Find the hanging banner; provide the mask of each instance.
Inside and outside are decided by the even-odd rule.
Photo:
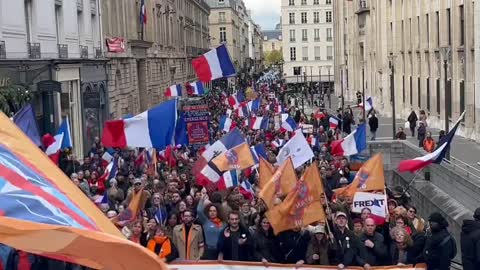
[[[204,99],[190,99],[185,101],[183,108],[184,116],[187,128],[187,133],[190,145],[193,145],[196,149],[200,148],[209,143],[209,129],[210,115],[208,107]]]
[[[209,270],[213,269],[218,270],[290,270],[294,269],[305,270],[329,270],[338,269],[337,266],[319,266],[307,265],[301,266],[289,265],[273,264],[269,263],[266,265],[260,263],[248,262],[228,262],[226,261],[221,264],[215,262],[203,261],[199,261],[195,262],[186,262],[169,264],[167,265],[170,270]],[[377,270],[425,270],[427,269],[425,264],[421,264],[416,266],[393,266],[373,267],[370,269]],[[347,270],[363,270],[363,267],[348,267]]]

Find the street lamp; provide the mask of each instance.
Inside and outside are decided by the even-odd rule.
[[[331,72],[330,74],[331,68],[331,66],[327,66],[328,70],[328,93],[329,107],[331,110],[331,83],[330,78]]]
[[[448,63],[450,59],[451,55],[451,48],[450,46],[440,47],[440,52],[444,60],[444,102],[445,122],[445,133],[447,133],[448,135],[449,129],[449,124],[448,113],[449,115],[448,106],[447,88],[448,86]],[[450,160],[450,151],[447,151],[446,158],[448,160]]]
[[[389,65],[391,69],[390,80],[390,87],[391,93],[390,98],[391,96],[392,112],[392,134],[394,141],[396,138],[396,112],[395,85],[394,76],[395,70],[394,66],[395,60],[397,56],[392,53],[388,56],[389,61]]]
[[[365,100],[366,102],[365,97],[365,61],[361,61],[362,69],[362,95],[363,113],[363,122],[366,123],[366,112],[365,107],[366,109]]]

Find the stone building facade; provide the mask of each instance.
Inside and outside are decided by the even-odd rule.
[[[356,0],[352,1],[334,1],[335,35],[335,88],[338,95],[343,92],[346,100],[354,100],[355,92],[365,90],[367,96],[372,96],[378,111],[388,116],[392,115],[392,99],[395,103],[396,117],[405,119],[412,110],[425,110],[429,117],[430,127],[444,129],[445,121],[449,121],[451,126],[464,110],[467,113],[459,133],[471,139],[480,140],[479,109],[479,99],[475,89],[479,85],[474,82],[479,79],[477,74],[480,69],[475,69],[475,40],[480,41],[474,25],[480,22],[474,15],[476,11],[479,16],[479,5],[474,6],[474,0],[441,0],[437,1],[393,0],[389,1],[373,0]],[[446,62],[447,66],[446,73],[444,66]],[[393,69],[393,80],[390,78]]]
[[[42,134],[49,133],[54,134],[63,118],[68,117],[70,121],[74,150],[74,154],[80,158],[89,148],[95,136],[99,136],[104,121],[108,114],[106,103],[107,82],[105,65],[107,61],[103,58],[101,36],[99,0],[28,0],[22,1],[0,0],[0,11],[2,15],[0,19],[0,80],[3,84],[20,85],[33,93],[32,104],[35,110],[39,128]]]
[[[142,112],[163,101],[166,88],[177,83],[183,84],[196,78],[191,63],[192,59],[206,52],[210,46],[208,18],[210,13],[210,7],[202,0],[187,0],[183,1],[167,0],[145,0],[147,23],[142,27],[139,17],[140,1],[122,0],[103,0],[102,5],[103,36],[107,39],[112,38],[122,38],[124,42],[125,52],[107,52],[106,56],[110,59],[107,66],[109,97],[110,118],[116,119],[128,114],[134,114]]]
[[[303,82],[305,77],[308,82],[328,82],[327,84],[333,81],[334,76],[333,61],[334,57],[333,42],[333,21],[335,16],[333,14],[333,3],[339,1],[331,0],[281,0],[281,17],[283,44],[283,51],[284,65],[283,70],[287,83],[292,83]]]

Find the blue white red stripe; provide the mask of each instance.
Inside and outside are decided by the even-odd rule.
[[[203,55],[193,60],[192,64],[195,71],[199,80],[203,82],[209,82],[213,80],[225,77],[229,77],[236,74],[235,68],[232,62],[226,46],[222,45],[215,49],[211,50]]]
[[[174,85],[173,85],[166,89],[165,96],[168,97],[175,97],[182,96],[182,86],[180,84]]]
[[[251,129],[256,130],[262,129],[265,130],[268,128],[269,121],[268,117],[251,117],[250,120],[249,125]]]
[[[241,103],[237,110],[237,116],[240,117],[248,117],[249,115],[248,107],[246,103]]]
[[[232,187],[236,187],[239,186],[238,175],[236,170],[226,171],[222,176],[222,180],[218,182],[217,186],[219,190],[224,190]]]
[[[366,101],[366,103],[365,107],[363,106],[363,102],[359,104],[359,107],[364,107],[364,109],[366,112],[370,111],[373,107],[373,101],[372,97],[367,97],[365,101]]]
[[[332,116],[330,116],[329,121],[329,125],[330,129],[336,129],[338,127],[339,121],[336,117]]]
[[[297,123],[291,118],[289,114],[285,113],[286,114],[281,114],[281,127],[285,129],[287,131],[291,132],[297,129]]]
[[[140,13],[140,23],[141,25],[145,25],[147,22],[147,16],[146,11],[145,0],[141,0]]]
[[[220,120],[220,129],[226,132],[228,132],[234,129],[236,126],[235,122],[233,122],[231,118],[230,118],[225,115]]]
[[[203,83],[199,81],[194,82],[188,84],[192,89],[192,94],[195,95],[200,96],[205,94]]]
[[[454,137],[459,125],[465,114],[464,111],[453,128],[442,140],[439,144],[438,148],[433,152],[417,158],[410,160],[405,160],[400,162],[398,168],[400,172],[410,171],[411,172],[415,172],[433,163],[440,164],[444,159]]]
[[[147,111],[128,119],[110,121],[106,122],[102,137],[102,142],[105,147],[116,147],[120,148],[133,147],[155,148],[161,151],[173,143],[177,119],[177,100],[173,99],[165,102]]]
[[[331,151],[332,155],[348,156],[355,155],[361,152],[367,148],[366,139],[366,124],[361,124],[350,134],[346,137],[342,139],[332,142]]]

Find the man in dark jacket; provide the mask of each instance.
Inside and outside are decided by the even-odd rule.
[[[461,240],[462,262],[464,270],[472,270],[477,269],[480,265],[480,207],[475,210],[473,220],[464,220],[462,225]]]
[[[387,248],[384,243],[384,237],[380,233],[376,232],[376,228],[375,221],[371,218],[367,218],[364,222],[364,231],[359,238],[360,242],[364,247],[363,252],[361,256],[369,265],[374,266],[384,265],[388,257]]]
[[[355,234],[347,228],[347,215],[343,212],[338,211],[335,216],[335,225],[333,229],[333,235],[335,243],[335,250],[337,251],[333,260],[333,263],[336,264],[338,269],[344,269],[350,266],[361,266],[366,269],[370,269],[371,267],[364,259],[360,257],[361,244]]]
[[[225,228],[220,234],[219,239],[217,245],[217,249],[219,253],[218,259],[221,260],[246,261],[250,260],[251,241],[252,241],[248,230],[240,225],[240,214],[236,211],[231,211],[228,216],[228,224]]]
[[[426,241],[425,246],[423,252],[423,256],[427,265],[428,270],[450,270],[451,259],[455,258],[456,252],[456,246],[455,242],[453,238],[447,230],[448,222],[439,212],[435,212],[430,215],[429,220],[431,231],[431,235],[428,235]]]
[[[300,265],[304,264],[307,250],[310,239],[310,235],[308,231],[302,231],[299,229],[291,230],[285,231],[279,234],[276,239],[277,245],[276,245],[279,249],[277,254],[278,256],[277,261],[281,263],[295,264]]]
[[[376,138],[376,133],[378,129],[379,126],[378,119],[376,116],[376,114],[374,110],[370,115],[369,122],[368,122],[369,124],[371,136],[371,140],[374,141]]]

